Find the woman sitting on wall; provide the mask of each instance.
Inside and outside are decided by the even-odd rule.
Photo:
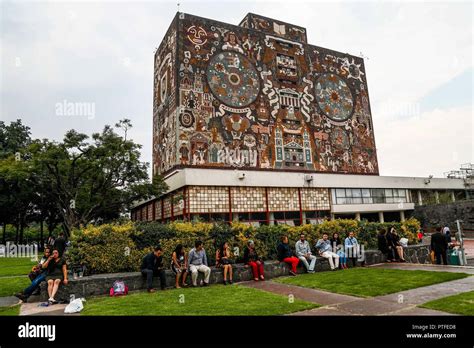
[[[180,280],[183,287],[187,287],[187,284],[185,283],[187,276],[187,267],[186,269],[187,261],[187,257],[184,248],[182,244],[178,244],[175,249],[172,255],[171,268],[174,273],[176,277],[176,281],[175,286],[177,289],[180,288]]]
[[[58,302],[54,298],[59,288],[61,281],[64,285],[68,285],[67,273],[67,269],[66,262],[64,258],[59,256],[59,251],[56,249],[54,249],[51,256],[43,263],[42,267],[47,270],[47,274],[46,279],[48,286],[48,294],[49,298],[48,300],[49,304],[54,304]]]
[[[340,267],[342,269],[347,269],[347,258],[340,238],[338,233],[336,232],[332,234],[332,238],[330,240],[332,248],[333,246],[333,251],[336,251],[336,253],[339,257]]]
[[[264,266],[263,262],[259,257],[255,249],[255,245],[253,240],[249,240],[247,246],[244,251],[244,255],[243,258],[244,264],[250,266],[252,269],[253,277],[255,281],[261,280],[265,280],[264,275]]]
[[[288,241],[288,237],[285,235],[281,237],[281,241],[278,246],[277,249],[277,256],[279,261],[287,263],[290,267],[290,272],[289,270],[290,275],[296,276],[297,272],[296,268],[299,262],[299,259],[295,256],[294,255],[289,246]]]
[[[402,245],[400,243],[400,238],[394,227],[392,227],[390,232],[391,236],[392,249],[395,250],[399,258],[400,262],[406,262],[406,260],[404,258],[404,253]]]
[[[223,268],[223,281],[224,285],[227,285],[227,274],[229,274],[229,283],[232,284],[233,282],[233,274],[232,269],[231,258],[233,255],[227,242],[223,242],[221,246],[216,252],[216,267],[219,267]]]

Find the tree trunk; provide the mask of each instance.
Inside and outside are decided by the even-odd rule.
[[[20,223],[19,220],[18,220],[15,225],[16,225],[16,232],[15,243],[18,244],[19,242],[19,227]]]
[[[2,239],[2,244],[4,244],[5,246],[6,242],[6,224],[7,226],[6,222],[3,222],[3,226]]]
[[[43,217],[41,217],[40,226],[40,237],[39,246],[40,250],[43,250],[44,244],[44,221]]]
[[[20,244],[23,244],[24,230],[24,224],[23,220],[20,220]]]

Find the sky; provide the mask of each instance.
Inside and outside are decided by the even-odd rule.
[[[248,11],[306,27],[309,43],[358,56],[364,57],[378,155],[380,175],[399,176],[429,176],[442,177],[444,172],[460,168],[460,164],[474,162],[473,86],[474,82],[473,55],[473,2],[441,1],[432,2],[384,1],[281,1],[192,1],[180,0],[179,11],[238,25]],[[60,140],[69,128],[88,134],[100,131],[105,124],[114,125],[119,119],[130,118],[134,126],[128,135],[142,146],[142,161],[151,162],[152,148],[153,56],[178,9],[177,1],[88,1],[78,2],[64,1],[50,2],[0,1],[0,119],[8,123],[19,118],[32,129],[32,137]],[[78,108],[71,111],[67,105],[73,105]]]

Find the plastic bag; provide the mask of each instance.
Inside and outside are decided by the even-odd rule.
[[[408,244],[408,239],[406,238],[401,238],[399,242],[401,243],[399,244],[403,247],[406,247]]]
[[[79,298],[70,302],[65,308],[64,313],[69,313],[67,314],[73,313],[77,313],[81,311],[84,307],[83,304],[83,300],[84,302],[87,301],[83,298]]]

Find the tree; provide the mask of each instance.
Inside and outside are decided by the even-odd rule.
[[[140,161],[140,145],[117,134],[111,126],[105,126],[102,132],[92,134],[91,138],[84,134],[72,130],[67,132],[62,142],[53,142],[46,140],[34,142],[30,147],[36,182],[41,184],[57,203],[65,232],[69,234],[72,228],[92,222],[97,221],[107,222],[117,218],[130,209],[133,202],[163,193],[168,188],[161,177],[155,177],[153,183],[149,181],[147,172],[148,164]],[[125,130],[125,134],[131,126],[130,120],[122,120],[116,126]]]

